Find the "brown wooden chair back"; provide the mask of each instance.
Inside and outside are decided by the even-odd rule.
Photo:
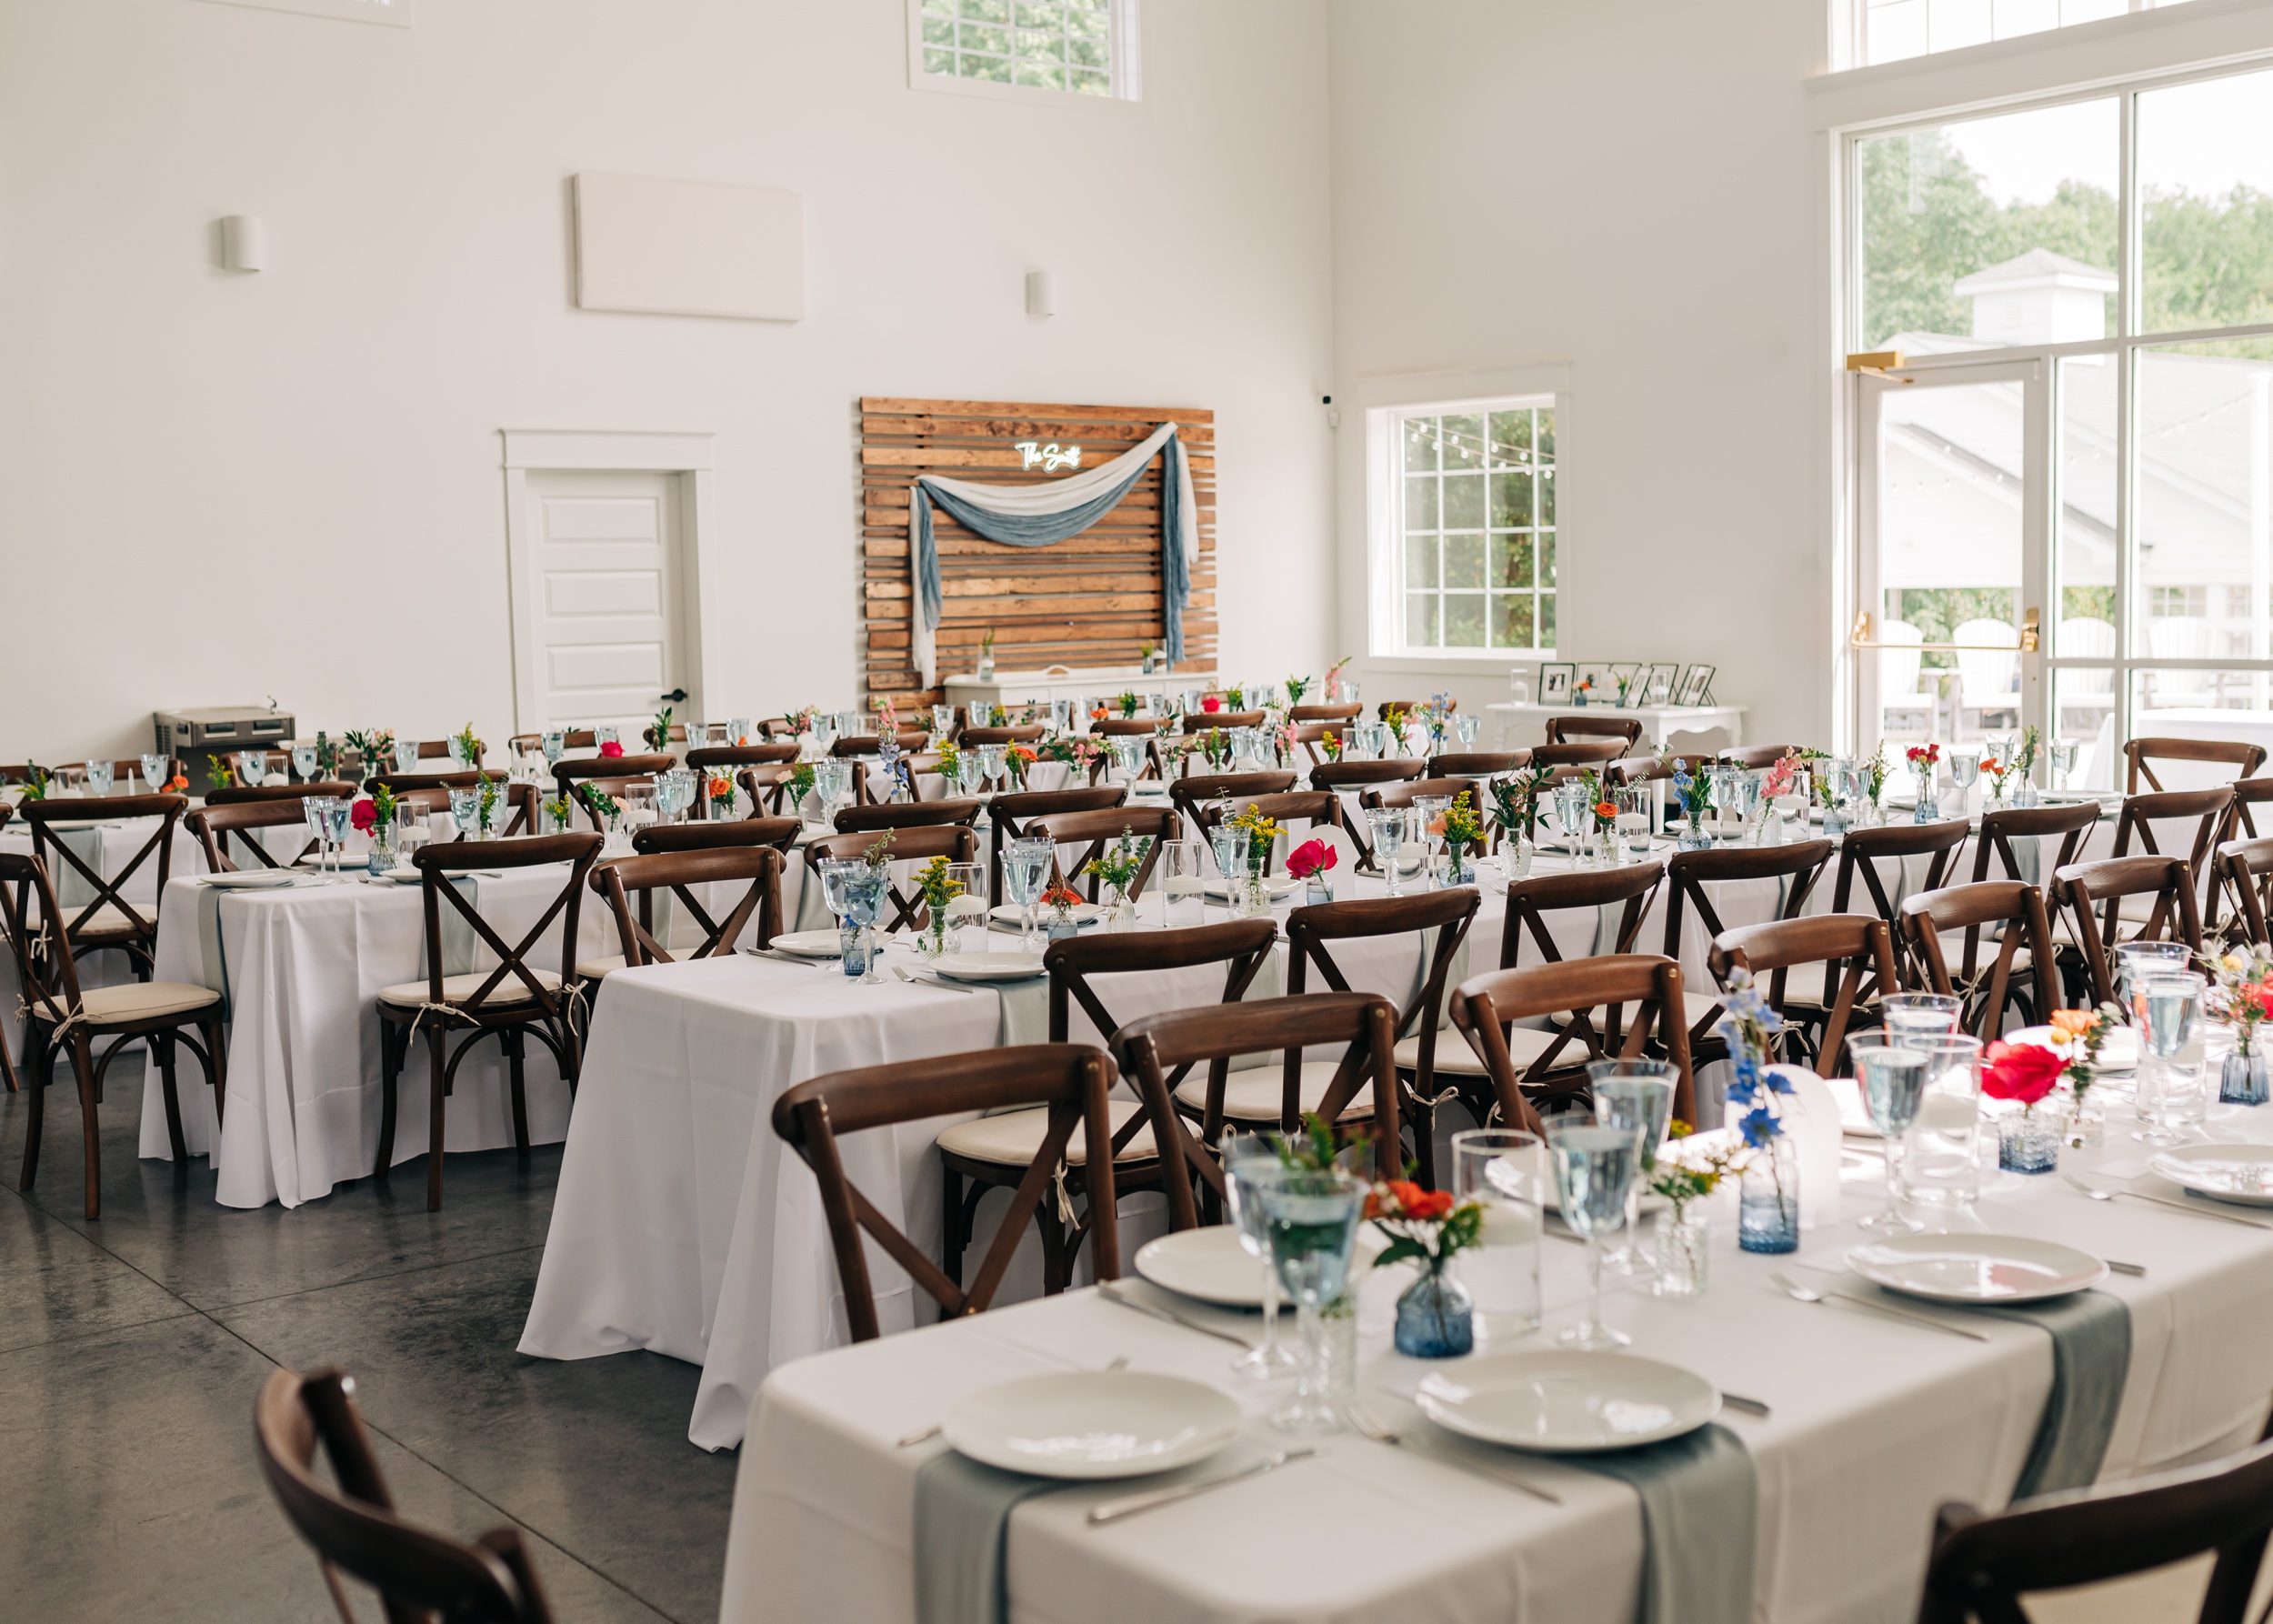
[[[354,1381],[328,1367],[305,1376],[285,1368],[272,1372],[255,1405],[255,1444],[264,1477],[294,1529],[315,1552],[325,1583],[344,1624],[355,1624],[355,1617],[336,1575],[343,1571],[379,1591],[389,1624],[422,1624],[439,1618],[454,1624],[550,1624],[553,1616],[518,1530],[507,1525],[480,1535],[469,1545],[400,1519],[353,1399]],[[336,1489],[321,1481],[313,1468],[319,1446],[328,1459]]]
[[[1925,989],[1965,999],[1964,1027],[1987,1042],[1999,1038],[2008,1001],[2019,1001],[2029,1024],[2042,1023],[2060,1006],[2054,943],[2041,890],[2018,880],[1981,881],[1918,893],[1905,898],[1899,907],[1903,931],[1908,941],[1910,959]],[[1965,931],[1964,959],[1954,975],[1948,964],[1943,934]],[[1984,926],[1998,927],[1991,962],[1981,966],[1978,955]],[[2017,967],[2018,953],[2025,947],[2031,957],[2026,971]]]
[[[275,802],[297,803],[315,797],[353,797],[365,791],[344,780],[310,780],[285,786],[233,786],[215,787],[202,797],[206,807]]]
[[[1982,816],[1971,877],[1976,883],[1988,879],[1991,857],[1997,857],[2005,879],[2020,882],[2027,879],[2011,842],[2018,838],[2042,839],[2058,837],[2060,842],[2055,862],[2039,866],[2047,873],[2074,862],[2085,838],[2103,815],[2097,801],[2078,804],[1986,811]]]
[[[790,802],[795,762],[765,764],[741,769],[736,775],[736,779],[752,808],[751,816],[776,818],[786,817],[800,822],[797,807]]]
[[[965,727],[956,739],[959,748],[973,749],[987,745],[1037,745],[1046,736],[1047,728],[1044,724],[992,727]]]
[[[972,827],[986,803],[973,798],[876,804],[841,807],[835,816],[834,826],[838,833],[873,833],[887,830],[906,830],[948,826]]]
[[[1085,1133],[1084,1182],[1092,1225],[1093,1268],[1100,1282],[1119,1278],[1119,1257],[1113,1180],[1114,1155],[1107,1096],[1118,1077],[1111,1058],[1095,1045],[1052,1042],[836,1072],[794,1086],[776,1100],[772,1115],[773,1130],[813,1169],[827,1220],[853,1341],[872,1340],[881,1334],[863,1237],[875,1243],[952,1318],[988,1308],[1038,1203],[1049,1193],[1076,1128]],[[976,1116],[1036,1105],[1048,1108],[1047,1129],[1011,1197],[980,1268],[967,1289],[951,1279],[850,1181],[839,1148],[838,1136],[947,1116]]]
[[[976,862],[978,846],[975,831],[965,823],[906,827],[892,829],[888,856],[890,861],[925,862],[942,856],[954,864]],[[874,847],[883,831],[855,830],[818,837],[808,842],[805,849],[807,885],[820,885],[819,866],[824,860],[861,858]],[[909,891],[896,883],[886,887],[894,916],[888,923],[879,921],[878,929],[885,934],[902,927],[921,928],[929,919],[919,886]]]
[[[784,855],[768,845],[742,846],[654,853],[616,859],[592,868],[588,883],[614,914],[626,967],[675,962],[675,956],[653,936],[653,896],[656,890],[669,890],[706,937],[687,958],[730,956],[754,917],[757,921],[756,947],[766,949],[781,927],[780,879]],[[691,887],[745,882],[749,886],[723,920],[713,918]]]
[[[1196,775],[1169,780],[1169,798],[1177,809],[1196,825],[1198,821],[1197,807],[1210,801],[1281,794],[1293,790],[1297,775],[1290,770]]]
[[[793,742],[782,743],[703,747],[686,751],[684,764],[689,769],[708,774],[716,774],[724,768],[729,775],[744,767],[796,762],[800,748]]]
[[[1796,747],[1788,745],[1765,745],[1730,748],[1720,752],[1718,758],[1721,762],[1751,770],[1762,769],[1773,766]]]
[[[1467,978],[1452,996],[1453,1020],[1492,1078],[1497,1119],[1506,1126],[1542,1135],[1542,1120],[1523,1091],[1526,1085],[1567,1065],[1548,1050],[1519,1075],[1507,1048],[1507,1028],[1517,1019],[1560,1015],[1571,1017],[1567,1031],[1582,1032],[1589,1058],[1611,1058],[1590,1024],[1590,1011],[1607,1010],[1607,1028],[1614,1034],[1624,1025],[1623,1006],[1637,1006],[1619,1056],[1637,1058],[1660,1028],[1666,1058],[1677,1071],[1672,1116],[1691,1124],[1697,1120],[1691,1053],[1683,1022],[1683,981],[1677,961],[1653,955],[1614,955],[1488,972]]]
[[[1110,717],[1092,718],[1088,730],[1091,736],[1102,737],[1155,737],[1167,726],[1167,717]]]
[[[446,944],[440,923],[445,902],[497,959],[497,964],[469,995],[450,1001],[460,1010],[478,1016],[488,1008],[526,1012],[518,997],[523,988],[534,1001],[541,1024],[566,1076],[573,1075],[574,1066],[568,1000],[573,985],[582,893],[604,841],[596,833],[572,832],[507,841],[462,841],[423,846],[410,859],[421,875],[430,1004],[445,1004]],[[571,868],[560,892],[517,943],[508,944],[451,881],[454,876],[471,870],[529,867],[566,861]],[[562,921],[562,960],[557,986],[548,989],[527,959],[556,917]],[[510,980],[518,987],[497,997]]]
[[[1220,1006],[1155,1014],[1130,1023],[1114,1032],[1113,1048],[1147,1108],[1130,1123],[1150,1121],[1160,1157],[1172,1229],[1194,1228],[1200,1220],[1194,1179],[1208,1192],[1210,1210],[1219,1208],[1227,1193],[1216,1146],[1194,1138],[1175,1107],[1175,1088],[1197,1064],[1207,1063],[1208,1082],[1203,1121],[1221,1123],[1229,1062],[1237,1056],[1281,1050],[1297,1058],[1305,1048],[1344,1044],[1344,1052],[1316,1110],[1323,1121],[1337,1122],[1366,1083],[1373,1084],[1373,1131],[1386,1173],[1401,1140],[1396,1104],[1395,1005],[1379,995],[1333,991],[1237,1003],[1229,995]]]
[[[1624,739],[1613,738],[1592,742],[1582,740],[1558,743],[1549,742],[1532,748],[1530,765],[1541,768],[1562,767],[1597,767],[1627,755],[1628,746]]]
[[[2223,892],[2232,900],[2234,911],[2228,922],[2228,937],[2237,945],[2273,943],[2268,928],[2268,902],[2273,900],[2273,835],[2264,837],[2226,842],[2218,847],[2216,864],[2219,883],[2213,894]]]
[[[169,876],[175,827],[188,807],[188,798],[180,795],[153,794],[106,797],[95,803],[85,799],[25,801],[19,805],[18,815],[31,828],[35,854],[53,877],[75,872],[91,890],[90,898],[64,919],[65,934],[74,956],[95,948],[82,937],[99,937],[101,947],[122,948],[145,975],[153,968],[157,907],[153,903],[149,918],[124,898],[123,888],[145,862],[155,861],[156,896],[162,899]],[[85,820],[97,806],[103,821],[156,818],[157,826],[115,877],[105,877],[66,844],[51,825]],[[114,909],[117,924],[97,917]]]
[[[1170,807],[1124,807],[1051,814],[1030,819],[1026,827],[1028,837],[1050,839],[1054,847],[1089,842],[1068,876],[1053,852],[1052,883],[1074,883],[1112,846],[1123,838],[1149,841],[1128,894],[1131,901],[1140,895],[1157,865],[1163,842],[1179,837],[1181,827],[1177,814]],[[1087,871],[1087,897],[1093,904],[1100,899],[1103,883],[1096,874]]]
[[[2051,894],[2052,904],[2068,909],[2071,929],[2090,977],[2095,1005],[2113,999],[2112,948],[2123,941],[2183,940],[2198,954],[2203,947],[2191,868],[2184,858],[2146,856],[2119,857],[2064,867],[2056,871]],[[2122,934],[2122,902],[2125,897],[2144,895],[2155,897],[2149,916],[2134,935]],[[2094,917],[2095,904],[2104,908],[2104,919]]]
[[[1358,719],[1363,714],[1363,703],[1350,702],[1333,704],[1302,705],[1290,707],[1286,714],[1289,721],[1298,724],[1323,723],[1346,723]]]
[[[1291,744],[1303,754],[1304,763],[1287,763],[1300,767],[1305,770],[1313,769],[1336,758],[1325,747],[1329,739],[1334,740],[1337,751],[1347,736],[1348,724],[1337,721],[1327,723],[1293,724]]]
[[[1213,712],[1197,711],[1187,713],[1181,719],[1179,731],[1186,734],[1237,727],[1257,727],[1263,726],[1267,713],[1261,709],[1238,711],[1220,710]]]
[[[1227,818],[1240,816],[1250,809],[1282,825],[1299,822],[1310,826],[1310,833],[1344,827],[1339,797],[1327,792],[1293,790],[1278,794],[1245,797],[1235,800],[1209,802],[1197,807],[1197,817],[1202,838],[1209,838]],[[1266,873],[1275,865],[1275,854],[1266,853]]]
[[[473,787],[485,777],[495,778],[500,776],[474,771],[430,774],[380,773],[367,777],[363,787],[365,793],[375,787],[384,786],[396,794],[426,791],[444,791]]]
[[[1693,907],[1708,937],[1717,940],[1726,930],[1707,887],[1717,882],[1775,877],[1783,883],[1784,899],[1777,917],[1787,921],[1804,914],[1807,898],[1834,849],[1827,840],[1813,840],[1773,847],[1733,847],[1677,852],[1666,867],[1670,887],[1666,911],[1665,956],[1679,960],[1687,909]],[[1692,1050],[1702,1048],[1720,1017],[1721,1007],[1717,1002],[1689,1027]]]
[[[1914,984],[1899,915],[1879,864],[1893,863],[1896,892],[1901,891],[1905,858],[1922,856],[1929,859],[1920,890],[1936,890],[1944,885],[1970,831],[1967,820],[1953,819],[1931,824],[1891,824],[1847,831],[1839,847],[1831,912],[1844,915],[1851,910],[1857,877],[1861,877],[1869,906],[1887,926],[1894,946],[1895,961],[1906,985]],[[1873,991],[1898,990],[1892,982]]]
[[[1780,1016],[1787,1007],[1788,973],[1793,967],[1819,964],[1824,967],[1822,1028],[1813,1040],[1816,1069],[1820,1077],[1835,1076],[1843,1057],[1843,1039],[1867,987],[1891,991],[1898,986],[1888,923],[1875,915],[1832,913],[1782,919],[1718,933],[1707,957],[1708,967],[1725,991],[1736,969],[1767,977],[1764,996]],[[1799,1022],[1787,1021],[1784,1030],[1804,1044],[1810,1041]]]
[[[555,762],[551,770],[559,795],[572,795],[576,785],[586,780],[636,779],[647,778],[677,768],[677,757],[666,753],[626,755],[616,757],[583,757]]]
[[[1959,1503],[1944,1504],[1938,1512],[1918,1615],[1919,1624],[2028,1624],[2023,1594],[2059,1590],[2160,1569],[2210,1551],[2217,1553],[2197,1617],[2198,1624],[2245,1624],[2273,1521],[2273,1441],[2262,1443],[2220,1460],[2145,1478],[2023,1499],[1995,1514]]]
[[[1660,780],[1671,780],[1675,776],[1675,768],[1671,759],[1651,755],[1631,755],[1620,758],[1610,764],[1610,767],[1626,784],[1634,785]]]
[[[1545,737],[1547,744],[1560,745],[1577,741],[1607,738],[1621,740],[1624,747],[1615,754],[1626,755],[1640,744],[1645,727],[1639,718],[1581,713],[1551,717],[1545,721]]]
[[[2169,737],[2134,737],[2122,747],[2126,763],[2126,797],[2138,795],[2142,777],[2151,792],[2164,789],[2153,767],[2154,761],[2178,761],[2220,763],[2235,767],[2235,779],[2251,778],[2264,765],[2268,754],[2263,747],[2253,743]]]
[[[267,827],[305,827],[305,814],[302,802],[296,798],[249,801],[216,806],[211,804],[187,814],[184,823],[199,845],[209,873],[235,872],[240,866],[228,856],[228,836],[235,834],[240,846],[262,868],[280,868],[289,866],[278,863],[254,832]],[[312,837],[304,843],[299,857],[315,849],[317,843]]]
[[[634,832],[630,839],[635,853],[641,855],[758,847],[770,847],[788,857],[803,827],[796,818],[755,817],[733,821],[648,825]]]
[[[1046,791],[1016,791],[996,796],[987,805],[990,827],[988,858],[988,887],[990,901],[1000,902],[1001,857],[1010,842],[1020,837],[1027,823],[1036,818],[1068,813],[1101,810],[1124,805],[1127,790],[1122,786],[1093,786]]]
[[[2224,838],[2234,838],[2238,829],[2250,838],[2257,838],[2260,832],[2257,826],[2257,812],[2273,801],[2273,776],[2238,779],[2230,787],[2234,796],[2234,804],[2226,827]]]
[[[2186,856],[2190,870],[2198,876],[2207,873],[2212,847],[2219,837],[2232,809],[2232,789],[2221,785],[2208,789],[2128,795],[2121,805],[2112,855],[2118,858],[2131,854],[2134,838],[2141,850],[2149,855],[2160,855],[2152,826],[2158,820],[2197,820],[2191,846]]]
[[[1429,759],[1422,777],[1430,779],[1455,777],[1479,779],[1517,770],[1530,763],[1533,752],[1527,748],[1498,752],[1458,752],[1440,754]]]

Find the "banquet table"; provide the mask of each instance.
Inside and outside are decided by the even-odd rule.
[[[750,1402],[768,1368],[846,1339],[832,1262],[814,1180],[770,1128],[772,1102],[792,1085],[833,1070],[989,1048],[1000,1035],[997,998],[900,984],[856,987],[803,967],[747,957],[695,966],[665,966],[613,977],[594,1018],[537,1287],[518,1349],[536,1358],[582,1358],[646,1348],[704,1366],[688,1435],[705,1449],[730,1448],[741,1439]],[[938,1171],[928,1149],[946,1118],[871,1136],[855,1176],[918,1246],[936,1248]],[[1336,946],[1355,986],[1405,1002],[1417,984],[1422,942],[1408,936]],[[1728,928],[1774,918],[1783,903],[1779,881],[1717,883],[1715,906]],[[1549,916],[1559,952],[1570,958],[1610,949],[1616,913]],[[1106,995],[1106,1006],[1124,1020],[1219,997],[1197,979],[1137,997]],[[1487,885],[1470,934],[1467,962],[1478,969],[1496,963],[1506,905]],[[885,1324],[910,1324],[912,1289],[880,1255],[875,1259]],[[1679,957],[1691,987],[1708,987],[1706,928],[1690,909]],[[1641,924],[1637,951],[1663,947],[1667,896],[1662,887]],[[1126,1249],[1140,1243],[1155,1197],[1136,1196],[1124,1222]],[[1717,1076],[1699,1077],[1701,1125],[1717,1122]],[[1337,896],[1380,896],[1383,881],[1347,877]],[[1037,1277],[1024,1256],[1001,1300],[1012,1300]],[[1829,909],[1833,885],[1827,872],[1809,897],[1810,911]],[[1923,877],[1915,860],[1887,887],[1893,896]],[[1534,872],[1557,872],[1567,860],[1542,852]],[[1100,1040],[1078,1021],[1075,1040]]]
[[[724,1624],[840,1616],[896,1624],[914,1619],[913,1519],[917,1470],[945,1445],[896,1446],[965,1395],[1015,1378],[1130,1361],[1132,1370],[1184,1376],[1232,1395],[1247,1419],[1224,1455],[1167,1479],[1054,1487],[1010,1512],[1005,1561],[1011,1619],[1026,1624],[1212,1624],[1296,1619],[1404,1624],[1491,1619],[1632,1624],[1646,1539],[1636,1491],[1619,1480],[1547,1456],[1503,1454],[1438,1430],[1410,1400],[1420,1378],[1462,1368],[1404,1358],[1388,1347],[1389,1306],[1410,1275],[1408,1265],[1365,1279],[1359,1301],[1361,1401],[1412,1446],[1399,1449],[1348,1432],[1318,1439],[1314,1459],[1101,1529],[1083,1521],[1087,1508],[1156,1482],[1217,1476],[1296,1444],[1263,1418],[1288,1391],[1233,1378],[1222,1342],[1111,1305],[1086,1288],[780,1366],[763,1383],[739,1467],[721,1604]],[[1633,1348],[1769,1405],[1767,1419],[1724,1410],[1719,1418],[1750,1453],[1757,1490],[1753,1618],[1778,1624],[1913,1619],[1936,1507],[1948,1499],[1999,1507],[2009,1498],[2053,1387],[2051,1339],[2037,1326],[1931,1306],[1930,1315],[1979,1330],[1985,1343],[1785,1296],[1767,1277],[1779,1268],[1819,1287],[1835,1283],[1859,1216],[1879,1204],[1875,1154],[1850,1159],[1838,1218],[1807,1232],[1796,1257],[1759,1258],[1736,1250],[1733,1194],[1709,1198],[1714,1240],[1707,1294],[1687,1299],[1612,1291],[1604,1318],[1633,1336]],[[2131,1354],[2099,1479],[2108,1481],[2225,1454],[2256,1440],[2273,1389],[2273,1233],[2136,1202],[2094,1203],[2058,1178],[1992,1174],[1976,1208],[1949,1227],[2057,1240],[2146,1268],[2101,1285],[2129,1310]],[[1545,1239],[1546,1328],[1478,1352],[1550,1348],[1554,1331],[1577,1318],[1585,1289],[1583,1249]],[[2063,1155],[2104,1182],[2144,1172],[2118,1110],[2105,1148]],[[2224,1137],[2273,1140],[2273,1110],[2213,1108],[2209,1128]],[[1141,1281],[1126,1288],[1249,1336],[1255,1320],[1170,1298]],[[1498,1459],[1561,1497],[1551,1506],[1475,1469]]]

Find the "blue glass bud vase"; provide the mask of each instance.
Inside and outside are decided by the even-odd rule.
[[[2219,1103],[2250,1106],[2266,1104],[2273,1096],[2273,1058],[2265,1054],[2228,1054],[2221,1064]]]
[[[1998,1119],[1998,1167],[2003,1170],[2029,1175],[2048,1173],[2057,1169],[2064,1127],[2063,1116],[2055,1108],[2033,1108],[2004,1116]]]
[[[1474,1342],[1472,1295],[1448,1272],[1425,1270],[1397,1299],[1394,1343],[1397,1352],[1407,1357],[1427,1358],[1457,1358],[1472,1352]]]
[[[1799,1199],[1797,1148],[1788,1138],[1778,1137],[1756,1149],[1741,1176],[1739,1214],[1739,1247],[1743,1251],[1764,1254],[1787,1254],[1797,1250],[1799,1233]]]

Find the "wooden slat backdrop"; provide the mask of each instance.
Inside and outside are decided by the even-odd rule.
[[[910,486],[925,472],[1005,486],[1042,483],[1089,469],[1128,450],[1163,422],[1176,421],[1187,456],[1196,500],[1198,546],[1184,620],[1186,669],[1213,669],[1217,656],[1214,416],[1211,411],[865,397],[861,402],[866,688],[904,705],[936,702],[942,689],[920,690],[910,646],[913,592],[907,552]],[[1136,665],[1143,642],[1164,637],[1159,526],[1163,459],[1156,458],[1116,507],[1087,531],[1047,548],[1020,548],[986,540],[962,527],[934,505],[934,535],[941,563],[944,617],[936,637],[940,677],[975,670],[983,632],[994,628],[999,669]],[[1082,446],[1082,470],[1021,470],[1016,444],[1023,439]]]

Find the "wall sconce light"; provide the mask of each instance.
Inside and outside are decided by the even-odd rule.
[[[1031,316],[1053,316],[1056,312],[1054,278],[1050,271],[1029,271],[1026,276],[1026,313]]]
[[[265,247],[264,222],[259,216],[234,216],[221,219],[221,262],[224,269],[258,273],[265,268]]]

